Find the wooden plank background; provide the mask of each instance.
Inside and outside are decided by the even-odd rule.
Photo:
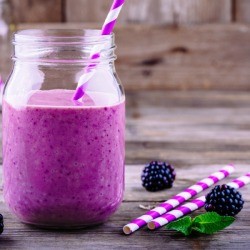
[[[131,22],[157,24],[186,23],[222,22],[231,22],[231,1],[225,0],[172,0],[128,0],[121,15],[120,22]],[[110,6],[111,0],[92,0],[90,5],[90,0],[66,0],[66,11],[67,21],[73,22],[99,21],[103,21]]]
[[[117,52],[118,58],[116,65],[117,71],[127,91],[132,90],[154,90],[158,89],[165,90],[234,90],[243,91],[250,90],[250,86],[249,82],[250,76],[250,60],[249,62],[250,48],[249,44],[250,36],[250,26],[238,24],[233,25],[207,24],[208,25],[185,27],[153,27],[149,25],[129,25],[116,27],[116,43],[118,46]],[[74,24],[73,23],[52,25],[48,24],[25,24],[19,25],[19,29],[40,28],[91,28],[98,27],[99,24]]]
[[[244,22],[250,22],[250,0],[127,0],[126,4],[119,20],[120,23],[137,23],[160,24],[184,24],[219,23],[227,23],[235,21]],[[52,0],[11,0],[13,17],[16,23],[25,22],[102,22],[104,19],[110,7],[112,0]]]
[[[246,23],[250,23],[250,1],[248,0],[238,0],[236,3],[236,20],[240,22]]]
[[[16,23],[25,22],[61,22],[62,20],[62,12],[63,14],[62,5],[62,0],[52,0],[54,1],[48,0],[10,0],[12,13],[13,17],[13,21]]]

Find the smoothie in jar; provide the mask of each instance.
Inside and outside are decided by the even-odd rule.
[[[85,95],[82,103],[72,103],[73,90],[54,90],[38,90],[31,94],[26,105],[15,107],[7,100],[3,100],[3,147],[4,169],[4,195],[5,201],[10,209],[21,221],[39,226],[80,227],[104,222],[115,211],[122,201],[124,186],[124,141],[125,119],[125,100],[117,100],[112,94],[93,92]]]

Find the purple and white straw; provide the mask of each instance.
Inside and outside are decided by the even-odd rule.
[[[114,1],[105,21],[102,28],[101,35],[110,35],[112,32],[116,23],[118,17],[120,13],[125,2],[125,0],[114,0]],[[73,97],[73,100],[77,101],[78,100],[82,97],[83,97],[87,86],[87,82],[91,79],[95,72],[94,68],[96,68],[97,63],[90,63],[87,67],[84,74],[81,76],[78,82],[78,85]],[[90,58],[90,61],[93,60],[100,58],[100,56],[101,46],[97,45],[93,50],[93,52]]]
[[[116,23],[118,17],[120,13],[125,2],[125,0],[115,0],[110,10],[102,28],[102,35],[110,35],[112,32]]]
[[[223,167],[220,171],[219,171],[212,174],[208,177],[198,182],[194,185],[186,189],[182,192],[161,204],[155,208],[147,212],[146,214],[139,217],[133,220],[128,224],[123,227],[123,232],[126,234],[130,234],[134,232],[140,228],[144,226],[149,222],[173,209],[192,197],[193,197],[204,190],[205,190],[214,184],[230,175],[235,170],[234,166],[230,165]]]
[[[181,206],[176,209],[169,212],[155,219],[148,223],[148,228],[152,230],[159,228],[171,222],[176,220],[181,217],[190,213],[198,209],[203,207],[205,204],[205,200],[206,200],[205,196],[202,196],[198,198]],[[250,183],[250,172],[245,175],[236,179],[229,183],[227,185],[232,187],[236,189],[242,188],[244,186]]]

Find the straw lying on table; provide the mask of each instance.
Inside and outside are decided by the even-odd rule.
[[[202,191],[205,190],[214,184],[223,179],[229,175],[235,170],[234,166],[230,165],[228,165],[223,168],[219,171],[212,174],[208,177],[198,182],[194,185],[186,189],[182,192],[173,197],[165,202],[161,204],[157,207],[149,211],[144,215],[132,221],[128,224],[123,227],[123,232],[126,234],[130,234],[142,227],[152,220],[166,213],[192,197],[193,197]]]
[[[107,17],[102,28],[101,35],[110,35],[112,32],[120,12],[125,2],[125,0],[114,0],[114,1]],[[76,101],[80,99],[84,95],[86,87],[87,87],[87,83],[91,78],[94,74],[95,72],[94,68],[95,68],[97,64],[90,63],[87,67],[84,74],[80,77],[77,88],[72,99]],[[100,46],[96,46],[96,48],[94,48],[94,53],[90,56],[90,61],[94,59],[95,60],[99,58],[100,58]]]
[[[205,200],[206,200],[205,196],[202,196],[198,198],[181,206],[176,209],[169,212],[155,219],[148,223],[148,228],[152,230],[159,228],[171,222],[200,208],[204,206],[205,204]],[[241,188],[249,183],[250,183],[250,172],[243,176],[238,178],[227,184],[227,185],[237,189]]]

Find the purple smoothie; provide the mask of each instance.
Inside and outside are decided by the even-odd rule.
[[[122,200],[124,187],[124,140],[125,118],[125,105],[124,101],[104,106],[96,103],[95,99],[86,95],[83,104],[74,105],[71,100],[74,91],[64,90],[36,91],[29,99],[27,105],[16,108],[4,99],[3,106],[3,147],[4,193],[5,201],[13,213],[24,222],[42,226],[65,227],[80,227],[104,222],[112,214],[116,211]],[[105,100],[106,97],[99,94],[98,98]]]

